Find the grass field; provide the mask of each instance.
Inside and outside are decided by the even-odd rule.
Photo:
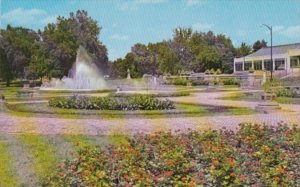
[[[43,181],[47,175],[54,171],[56,166],[61,159],[72,158],[74,153],[81,147],[97,145],[103,148],[109,144],[117,145],[121,143],[126,143],[126,139],[124,135],[96,136],[72,135],[47,135],[25,134],[18,135],[0,135],[0,187],[40,186],[42,181]]]
[[[221,99],[228,100],[238,100],[255,101],[259,101],[261,93],[235,93],[228,96],[224,97]],[[276,97],[275,101],[282,104],[295,104],[299,105],[300,103],[300,98],[296,98],[280,96],[281,97]]]

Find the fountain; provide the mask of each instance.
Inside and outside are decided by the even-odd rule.
[[[50,82],[46,83],[45,83],[41,86],[40,90],[80,90],[84,91],[95,90],[105,89],[106,88],[106,84],[103,77],[98,69],[98,67],[93,63],[91,58],[83,47],[80,46],[77,52],[76,61],[73,65],[72,69],[68,72],[68,77],[64,77],[61,79],[52,78]]]

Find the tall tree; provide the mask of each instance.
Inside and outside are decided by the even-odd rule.
[[[193,32],[192,29],[193,28],[185,28],[179,27],[175,29],[174,28],[173,34],[173,38],[175,42],[184,44],[188,42],[191,37]]]
[[[6,56],[6,54],[3,48],[0,47],[0,78],[6,82],[6,86],[10,86],[10,82],[12,81],[13,77],[13,75],[11,67],[9,62]]]
[[[99,41],[99,36],[101,29],[98,25],[96,21],[89,17],[87,12],[83,10],[81,11],[79,10],[75,13],[70,13],[70,18],[58,17],[56,24],[48,24],[48,25],[41,34],[42,34],[44,41],[44,46],[47,52],[51,54],[55,63],[56,72],[58,72],[60,77],[67,75],[69,70],[72,66],[76,59],[76,52],[80,45],[84,47],[91,56],[94,62],[105,74],[108,69],[108,63],[107,50],[105,46]]]
[[[155,74],[158,72],[156,71],[158,67],[157,64],[157,59],[154,53],[150,50],[148,46],[141,44],[138,43],[133,46],[131,50],[133,55],[134,55],[134,60],[137,72],[140,77],[144,75],[145,74]]]
[[[179,61],[181,61],[180,60],[177,54],[169,48],[167,44],[160,46],[158,57],[159,67],[159,72],[163,74],[176,74],[183,69],[182,68],[182,67]]]
[[[24,69],[29,66],[31,56],[33,55],[35,50],[40,47],[39,46],[39,38],[37,34],[37,33],[32,30],[20,27],[13,27],[9,25],[8,25],[6,29],[1,31],[1,44],[2,48],[5,52],[7,60],[9,61],[13,76],[17,78],[24,78],[25,74],[24,73]]]
[[[31,61],[29,65],[29,69],[30,73],[33,77],[34,78],[39,78],[42,83],[43,76],[44,78],[45,76],[49,78],[51,77],[51,75],[53,68],[54,65],[52,61],[45,52],[41,49],[37,49],[34,54],[31,58]]]
[[[222,57],[216,48],[212,46],[209,46],[202,48],[201,52],[196,56],[196,62],[193,68],[195,72],[203,72],[207,70],[214,69],[222,69]]]
[[[245,56],[249,54],[250,54],[251,50],[251,47],[245,43],[243,42],[242,42],[240,47],[238,48],[237,49],[237,56],[242,57],[240,56]]]
[[[267,47],[267,42],[263,40],[259,41],[261,40],[257,40],[253,45],[252,48],[253,52],[255,52],[264,47]]]

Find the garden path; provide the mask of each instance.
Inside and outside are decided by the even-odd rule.
[[[0,134],[36,133],[41,134],[88,134],[92,135],[103,134],[108,134],[124,133],[128,134],[137,132],[150,133],[163,130],[180,130],[185,131],[189,129],[199,130],[210,129],[219,129],[224,127],[235,130],[240,123],[257,123],[271,125],[276,125],[281,122],[292,124],[300,124],[300,105],[280,105],[284,108],[279,112],[264,114],[257,114],[233,116],[219,116],[197,117],[187,117],[157,118],[151,119],[151,117],[139,118],[106,119],[68,119],[58,118],[36,117],[15,116],[15,115],[0,110]],[[213,93],[195,93],[190,96],[185,97],[171,98],[173,101],[190,103],[229,106],[237,106],[254,108],[258,102],[223,100],[219,98],[232,93],[230,92],[217,92]]]

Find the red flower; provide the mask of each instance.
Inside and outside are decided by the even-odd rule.
[[[126,180],[129,180],[130,179],[129,175],[125,175],[122,177]]]
[[[238,178],[242,181],[244,181],[246,177],[243,175],[242,175]]]
[[[285,170],[282,166],[280,168],[279,166],[279,171],[282,175],[285,171]]]
[[[232,177],[236,177],[236,175],[233,171],[232,173],[230,173],[231,178]]]
[[[233,159],[231,158],[229,158],[226,160],[229,166],[232,167],[233,167],[235,163]]]

